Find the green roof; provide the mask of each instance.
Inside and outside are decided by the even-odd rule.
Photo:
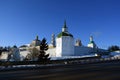
[[[73,35],[68,33],[62,32],[58,34],[57,37],[59,38],[63,36],[68,36],[73,37]]]
[[[94,45],[94,41],[90,41],[89,45],[90,44],[92,44],[93,43]]]

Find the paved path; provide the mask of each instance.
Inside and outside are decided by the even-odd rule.
[[[35,69],[21,70],[5,71],[1,71],[0,74],[0,80],[120,80],[120,62],[115,62],[113,63],[108,63],[92,64],[81,65],[79,64],[67,65],[63,66],[51,67],[41,68]]]

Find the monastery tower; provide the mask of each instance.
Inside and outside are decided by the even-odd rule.
[[[65,20],[64,25],[62,29],[62,32],[57,35],[56,42],[56,57],[69,56],[73,56],[74,54],[74,40],[73,35],[68,32],[68,27],[66,26],[66,22]]]

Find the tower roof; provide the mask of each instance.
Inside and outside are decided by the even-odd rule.
[[[89,44],[93,43],[94,45],[93,36],[90,36],[90,40]]]
[[[37,35],[35,40],[32,41],[30,45],[31,46],[40,46],[41,41],[39,39],[38,35]]]
[[[62,32],[57,35],[58,39],[59,38],[63,36],[68,36],[73,37],[73,35],[68,32],[66,24],[66,19],[64,22],[64,25],[62,29]]]
[[[39,40],[39,36],[37,34],[36,39],[37,40]]]
[[[65,19],[63,28],[67,28],[66,24],[66,20]]]
[[[68,36],[73,37],[73,35],[69,33],[62,32],[58,34],[57,37],[59,38],[63,36]]]
[[[97,48],[97,47],[93,39],[93,36],[90,36],[90,42],[88,43],[88,47]]]

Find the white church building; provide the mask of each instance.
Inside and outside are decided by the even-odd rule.
[[[64,23],[64,27],[63,25],[62,30],[56,37],[56,41],[55,39],[55,35],[53,34],[52,33],[51,45],[50,43],[49,48],[47,52],[48,53],[49,53],[51,57],[56,57],[71,56],[78,56],[85,55],[96,54],[98,52],[102,52],[106,51],[103,49],[99,49],[93,40],[93,38],[94,37],[90,36],[90,41],[87,46],[83,46],[81,42],[81,40],[76,40],[76,43],[73,36],[70,32],[69,34],[68,27],[66,25],[66,20]]]

